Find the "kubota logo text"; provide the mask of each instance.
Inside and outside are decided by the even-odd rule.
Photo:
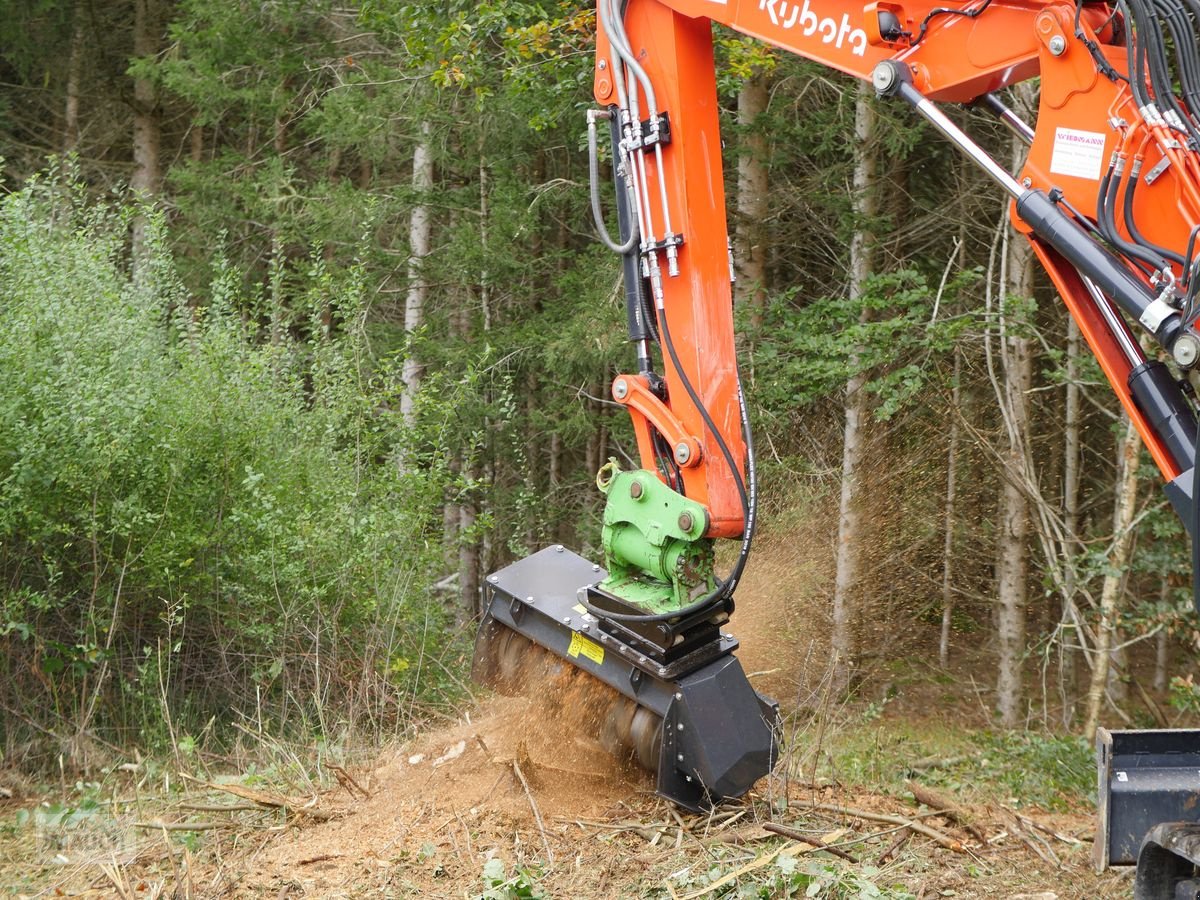
[[[767,11],[774,25],[789,29],[799,26],[804,36],[809,37],[819,32],[823,43],[832,44],[841,49],[848,41],[855,55],[864,56],[867,44],[867,34],[861,29],[851,27],[848,13],[842,14],[840,23],[829,17],[820,18],[810,8],[810,0],[803,0],[803,4],[786,0],[760,0],[758,9]]]

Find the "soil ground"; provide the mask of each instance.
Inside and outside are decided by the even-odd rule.
[[[484,697],[458,720],[385,752],[373,764],[345,769],[298,759],[319,777],[307,784],[238,773],[181,781],[178,772],[131,765],[131,774],[92,789],[61,785],[59,793],[0,795],[0,896],[195,897],[673,898],[809,896],[858,897],[1102,898],[1131,896],[1129,873],[1092,874],[1090,860],[1093,812],[1082,795],[1045,807],[1021,792],[1022,772],[997,785],[934,778],[952,815],[918,804],[911,787],[977,751],[962,735],[989,722],[971,670],[987,659],[960,653],[958,668],[943,672],[920,653],[890,656],[862,680],[872,688],[857,704],[831,707],[822,690],[824,629],[821,575],[807,567],[818,554],[793,535],[760,549],[740,595],[736,623],[744,666],[758,689],[783,701],[789,746],[776,771],[745,798],[706,816],[685,815],[654,797],[651,776],[628,760],[614,759],[597,740],[610,696],[588,676],[570,667],[541,666],[522,697]],[[788,838],[767,830],[778,825],[792,832]],[[802,887],[789,874],[806,873]]]

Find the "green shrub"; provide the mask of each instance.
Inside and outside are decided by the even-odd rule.
[[[250,290],[218,257],[209,297],[189,297],[174,273],[161,218],[123,202],[90,203],[68,178],[46,176],[0,202],[0,675],[0,700],[12,715],[0,715],[0,736],[10,756],[31,734],[100,735],[121,746],[173,739],[177,731],[245,718],[327,732],[364,717],[384,727],[413,709],[412,674],[444,633],[442,612],[428,591],[439,542],[430,538],[447,477],[435,467],[397,464],[406,435],[394,410],[397,379],[387,365],[373,365],[363,327],[364,288],[359,270],[331,274],[317,261],[279,262],[270,290]],[[127,238],[133,217],[150,215],[146,254],[131,274]]]

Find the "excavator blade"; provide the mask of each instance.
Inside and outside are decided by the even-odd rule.
[[[570,665],[586,671],[615,692],[613,704],[599,726],[598,738],[609,750],[630,754],[644,767],[656,773],[658,794],[686,809],[705,812],[722,801],[743,796],[758,779],[769,773],[776,759],[778,704],[754,691],[735,656],[736,639],[721,633],[710,643],[664,665],[623,630],[610,627],[584,605],[589,590],[607,576],[603,568],[558,545],[522,559],[488,577],[484,591],[484,613],[476,640],[471,677],[504,693],[521,693],[554,667]]]

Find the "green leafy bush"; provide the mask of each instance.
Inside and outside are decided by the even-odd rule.
[[[430,537],[447,474],[418,461],[401,466],[402,444],[418,440],[400,426],[393,395],[398,379],[387,364],[373,364],[365,335],[362,272],[329,273],[318,260],[278,261],[270,289],[243,289],[243,278],[217,257],[209,297],[190,297],[175,274],[160,219],[127,203],[90,203],[68,177],[45,176],[0,203],[0,701],[16,715],[0,716],[0,736],[10,752],[39,727],[61,738],[104,733],[120,746],[172,739],[185,727],[197,733],[213,718],[226,725],[239,715],[327,732],[360,718],[385,726],[410,711],[416,698],[410,675],[439,644],[444,618],[428,589],[438,548]],[[127,239],[133,217],[150,216],[145,254],[131,273]]]

